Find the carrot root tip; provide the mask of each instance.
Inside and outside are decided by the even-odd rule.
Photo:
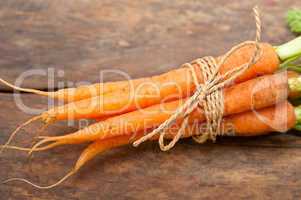
[[[8,87],[9,87],[15,90],[22,92],[26,92],[35,94],[45,96],[52,96],[51,93],[46,92],[44,91],[28,88],[22,88],[15,85],[4,80],[5,79],[0,78],[0,82]]]
[[[6,143],[2,146],[0,150],[0,154],[2,153],[5,148],[9,145],[19,131],[23,128],[29,124],[42,118],[42,116],[40,115],[35,117],[34,117],[25,122],[17,127],[12,133],[9,137],[9,138]]]
[[[43,136],[43,138],[42,140],[38,142],[29,150],[28,154],[31,155],[33,152],[41,150],[46,150],[58,145],[59,144],[57,140],[56,142],[56,139],[51,137]],[[39,147],[46,143],[47,143],[49,142],[51,143],[43,147]],[[38,136],[41,137],[42,137],[42,136]]]
[[[73,170],[71,171],[65,175],[65,176],[55,183],[51,185],[46,186],[42,186],[35,184],[28,180],[23,178],[11,178],[4,181],[1,183],[6,184],[10,182],[17,181],[18,181],[26,183],[36,188],[41,189],[50,189],[55,187],[59,185],[65,181],[65,180],[71,176],[76,173],[76,170]]]
[[[48,136],[38,136],[34,138],[38,139],[47,139],[51,137]]]
[[[5,148],[8,149],[16,150],[21,151],[28,151],[31,149],[29,148],[22,147],[10,145],[6,145]],[[0,146],[2,149],[3,146],[4,145]]]

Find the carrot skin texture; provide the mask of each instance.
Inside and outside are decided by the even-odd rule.
[[[65,102],[72,102],[90,98],[96,96],[108,94],[113,92],[122,91],[120,92],[130,89],[129,84],[138,84],[142,82],[142,79],[134,79],[136,80],[128,81],[119,81],[113,82],[99,83],[88,85],[82,86],[75,88],[73,88],[61,89],[55,92],[52,92],[51,97],[57,99],[62,100]]]
[[[179,106],[183,105],[185,99],[179,100],[163,104],[156,105],[129,113],[122,115],[110,118],[102,122],[97,123],[71,134],[63,136],[54,137],[51,139],[63,141],[67,144],[74,143],[79,143],[87,141],[93,141],[99,139],[123,135],[130,135],[135,132],[157,127],[171,116]],[[274,105],[278,102],[286,101],[287,97],[287,92],[288,86],[286,73],[279,73],[272,75],[268,75],[256,78],[224,89],[224,116],[225,116],[248,111],[256,108],[256,110]],[[197,121],[201,122],[205,120],[205,117],[202,110],[197,109],[190,114],[189,119],[191,123],[197,120]],[[180,123],[181,119],[177,122]]]
[[[267,43],[261,43],[260,46],[262,50],[262,55],[258,62],[256,63],[252,66],[244,73],[235,80],[236,84],[244,81],[249,80],[257,76],[260,76],[274,73],[278,69],[280,62],[279,58],[273,46]],[[225,65],[222,65],[220,69],[220,73],[223,74],[230,70],[243,64],[249,61],[253,54],[255,49],[254,45],[248,45],[237,51],[233,53],[233,55],[228,58],[224,64]],[[236,59],[239,58],[241,59]]]
[[[232,115],[224,118],[223,124],[232,124],[235,132],[235,136],[255,136],[267,134],[274,131],[278,131],[283,132],[293,128],[296,122],[296,117],[294,111],[294,107],[290,103],[286,101],[277,105],[259,110],[255,112],[251,111],[246,112]],[[91,144],[83,151],[78,160],[75,166],[76,172],[86,163],[97,155],[107,150],[117,147],[123,146],[131,143],[133,137],[129,135],[124,135],[122,136],[118,136],[95,141]],[[190,127],[186,128],[184,137],[189,137],[193,134],[190,132],[198,132],[193,128],[196,126],[190,125]],[[171,129],[166,136],[172,138],[176,133],[176,129]],[[137,133],[135,139],[139,139],[143,134]],[[280,112],[282,115],[286,112],[286,117],[282,117],[276,114]],[[270,120],[271,123],[267,123],[262,118]],[[152,139],[157,139],[157,137]]]
[[[133,138],[130,137],[132,136],[117,136],[117,137],[104,140],[99,140],[94,142],[87,147],[81,154],[75,165],[75,169],[76,171],[80,169],[84,164],[90,160],[96,155],[100,153],[108,150],[114,148],[128,144]]]
[[[78,101],[96,96],[108,94],[114,92],[120,93],[131,90],[131,85],[135,91],[142,84],[146,83],[156,85],[158,85],[161,89],[164,84],[169,86],[164,87],[160,93],[164,94],[165,93],[173,94],[174,90],[178,90],[174,85],[180,85],[183,92],[194,88],[193,80],[191,78],[189,68],[179,68],[160,75],[147,78],[141,78],[132,80],[104,83],[100,83],[76,88],[62,89],[52,94],[52,98],[62,99],[68,102]],[[277,70],[280,62],[277,54],[274,49],[274,47],[267,43],[261,43],[260,45],[262,49],[262,56],[259,61],[255,64],[236,80],[237,83],[265,74],[271,74]],[[232,54],[220,68],[220,73],[223,74],[232,69],[248,62],[252,56],[254,51],[254,45],[247,45]],[[201,71],[197,65],[194,65],[199,81],[203,82]]]
[[[123,114],[129,112],[136,110],[140,108],[145,108],[159,103],[172,101],[190,96],[195,90],[195,86],[191,74],[190,69],[186,67],[187,68],[180,68],[161,75],[148,78],[133,80],[134,86],[133,85],[134,90],[127,90],[124,92],[115,92],[109,93],[103,96],[97,96],[79,101],[69,103],[49,110],[44,116],[55,116],[55,120],[66,120],[88,118],[100,118]],[[272,46],[262,42],[263,55],[261,59],[236,80],[237,83],[245,81],[264,74],[270,74],[276,71],[279,64],[279,60]],[[243,64],[252,56],[254,50],[254,46],[248,45],[233,54],[221,67],[220,73],[223,74],[230,70]],[[194,66],[198,78],[200,82],[204,82],[202,76],[199,66]]]
[[[253,110],[235,114],[225,117],[222,123],[222,127],[225,132],[230,131],[236,136],[256,136],[268,134],[272,132],[285,132],[289,130],[295,126],[296,122],[296,116],[294,111],[294,107],[287,101],[285,101],[275,105],[257,110]],[[185,130],[185,135],[182,137],[188,137],[200,132],[196,128],[200,126],[194,126],[194,124],[190,124]],[[172,129],[167,133],[167,138],[173,138],[176,133],[177,133],[177,129]]]
[[[276,131],[277,132],[285,132],[289,130],[295,126],[296,122],[296,117],[294,107],[287,101],[284,102],[276,105],[277,106],[270,107],[260,110],[257,112],[252,111],[250,112],[239,114],[234,115],[227,118],[227,123],[234,124],[236,136],[254,136],[266,134]]]

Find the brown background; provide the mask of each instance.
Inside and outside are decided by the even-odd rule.
[[[296,0],[233,1],[223,0],[146,0],[142,1],[136,0],[76,0],[72,1],[50,0],[10,0],[0,2],[0,77],[13,82],[24,72],[31,69],[54,69],[55,73],[63,69],[65,73],[63,77],[55,77],[55,88],[60,87],[58,83],[64,80],[74,84],[82,81],[99,82],[99,71],[105,69],[121,69],[134,78],[162,73],[200,56],[220,54],[241,41],[254,39],[254,22],[251,11],[256,2],[262,10],[263,32],[263,39],[276,45],[286,41],[294,37],[286,27],[284,16],[288,8],[301,7],[300,1]],[[137,149],[130,147],[124,147],[102,154],[92,161],[78,173],[59,187],[49,191],[40,191],[22,183],[0,184],[0,199],[148,199],[152,198],[165,199],[201,198],[212,199],[220,198],[227,199],[235,198],[252,199],[301,199],[301,141],[296,132],[291,133],[254,138],[220,138],[216,144],[197,145],[190,140],[181,141],[173,150],[164,154],[155,143],[144,144]],[[61,147],[51,151],[37,154],[29,160],[24,152],[6,151],[0,158],[0,176],[3,180],[10,177],[25,177],[37,183],[46,184],[52,183],[65,174],[72,166],[85,145]],[[17,108],[10,90],[0,84],[0,128],[1,132],[0,143],[4,142],[17,125],[31,117]],[[31,76],[26,79],[24,86],[42,89],[52,89],[47,84],[47,76]],[[22,98],[26,104],[39,108],[46,108],[47,99],[23,93]],[[17,144],[27,145],[40,124],[35,124],[25,130],[18,138]],[[75,130],[75,126],[67,128],[65,123],[59,123],[48,129],[46,135],[62,134]],[[105,81],[122,79],[118,75],[108,74]]]

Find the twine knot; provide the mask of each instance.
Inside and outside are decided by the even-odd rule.
[[[159,134],[159,145],[162,151],[168,151],[174,146],[183,135],[188,124],[189,114],[199,106],[203,109],[206,120],[206,131],[193,137],[194,140],[199,143],[203,143],[209,139],[215,141],[217,135],[224,135],[221,126],[223,118],[224,106],[224,102],[222,89],[232,83],[239,76],[245,72],[248,68],[259,60],[261,56],[261,50],[259,44],[261,33],[261,22],[257,5],[253,9],[256,25],[256,34],[255,41],[246,41],[235,46],[223,56],[221,58],[218,63],[214,57],[209,56],[197,59],[189,63],[182,65],[185,67],[189,67],[191,72],[196,89],[195,93],[184,103],[184,105],[177,109],[173,115],[154,130],[133,143],[135,147],[156,135]],[[247,45],[254,45],[255,47],[254,53],[248,63],[247,63],[228,71],[222,75],[219,72],[220,68],[225,62],[229,56],[239,49]],[[177,133],[170,142],[166,146],[164,143],[165,136],[167,132],[165,131],[180,118],[182,119],[182,123]],[[194,66],[192,65],[197,65],[201,70],[203,78],[203,83],[199,83]]]

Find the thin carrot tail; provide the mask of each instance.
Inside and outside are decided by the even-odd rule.
[[[51,93],[35,89],[27,88],[22,88],[12,84],[0,78],[0,82],[9,87],[13,89],[18,91],[23,92],[31,93],[44,96],[49,96]]]
[[[34,117],[25,122],[15,129],[15,130],[10,136],[6,143],[4,144],[0,150],[0,154],[2,153],[5,148],[9,145],[19,131],[26,126],[31,123],[40,119],[42,119],[42,116],[40,115],[35,117]]]
[[[44,96],[51,96],[51,92],[47,92],[39,90],[27,88],[22,88],[12,84],[0,78],[0,82],[9,87],[13,89],[18,91],[23,92],[31,93]]]
[[[55,142],[53,143],[52,143],[43,147],[37,148],[34,149],[34,152],[36,152],[48,150],[60,145],[62,144],[59,142]],[[8,145],[4,148],[8,149],[22,151],[30,152],[33,149],[31,148],[21,147],[12,145]],[[1,145],[0,147],[2,147]]]
[[[6,145],[5,148],[8,149],[22,151],[29,151],[32,149],[30,148],[22,147],[10,145]],[[2,145],[1,148],[3,147]]]
[[[51,123],[52,122],[45,122],[47,123],[43,125],[36,133],[34,139],[31,144],[31,146],[33,146],[35,142],[35,139],[39,139],[41,134],[42,133],[48,128]]]
[[[47,186],[42,186],[35,184],[31,182],[26,179],[20,178],[11,178],[6,180],[1,183],[5,184],[13,181],[19,181],[24,182],[36,188],[41,189],[50,189],[55,187],[61,184],[62,183],[71,176],[77,172],[78,171],[74,169],[72,170],[68,173],[65,176],[55,183]]]
[[[42,140],[38,142],[32,147],[28,153],[30,155],[35,151],[37,151],[39,149],[46,150],[52,148],[61,144],[61,143],[58,139],[61,137],[51,137],[45,136],[41,136],[37,138],[43,139]],[[43,146],[42,145],[47,144],[45,143],[50,143],[50,144]],[[42,147],[40,147],[41,145]]]

